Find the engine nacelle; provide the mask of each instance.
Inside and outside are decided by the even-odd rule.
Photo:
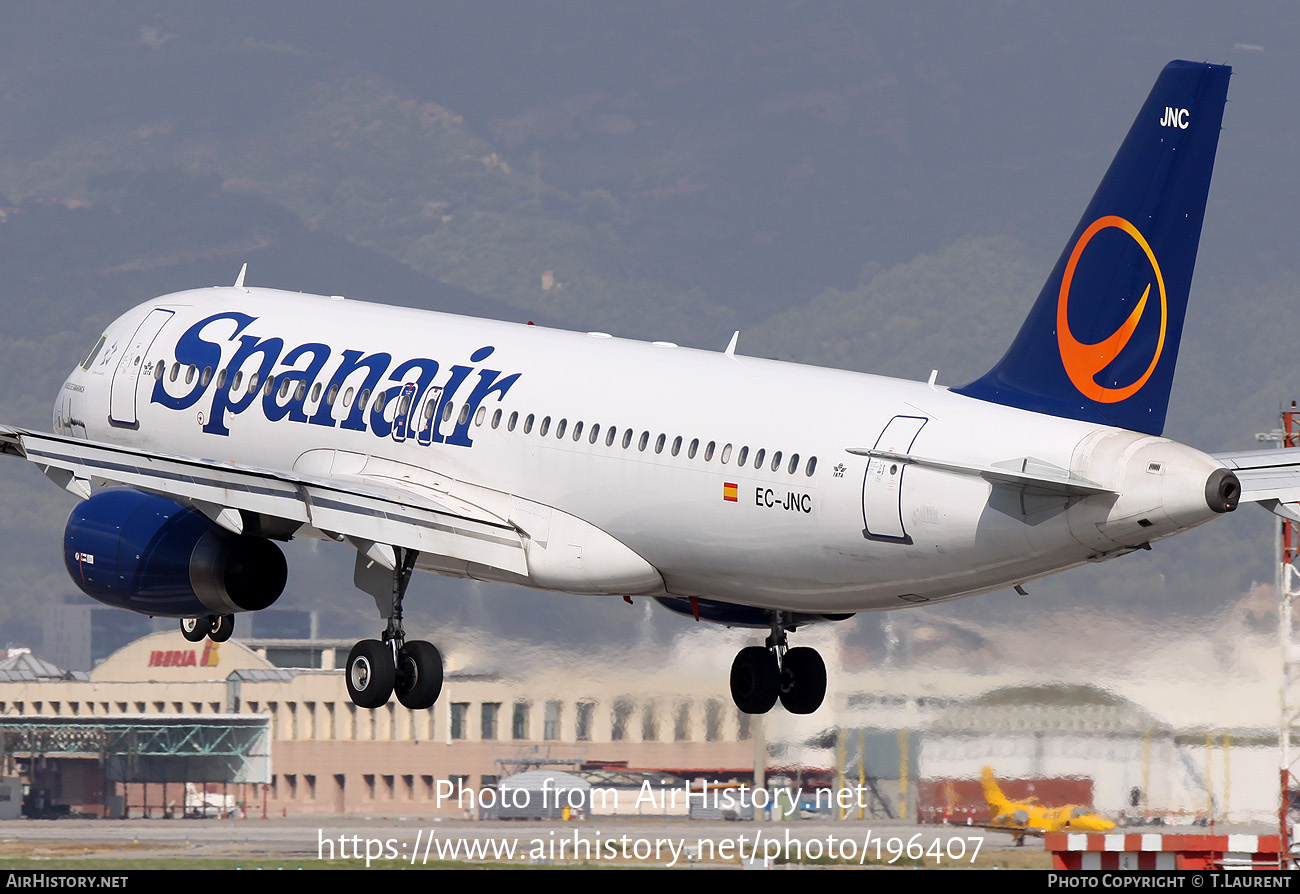
[[[165,498],[128,489],[114,489],[99,493],[74,507],[65,527],[64,556],[68,572],[82,592],[103,603],[153,616],[184,618],[266,609],[281,595],[287,580],[287,565],[280,548],[265,538],[229,533],[198,511]]]

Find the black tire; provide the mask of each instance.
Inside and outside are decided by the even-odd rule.
[[[182,618],[180,622],[180,630],[183,636],[188,642],[195,643],[200,642],[208,636],[211,628],[211,622],[206,618]]]
[[[749,714],[764,714],[771,710],[778,698],[780,687],[780,674],[774,654],[765,647],[753,646],[741,650],[733,662],[730,679],[733,700],[740,711]]]
[[[221,643],[230,639],[234,632],[235,623],[233,614],[222,614],[212,618],[207,636],[214,642]]]
[[[395,692],[400,703],[410,710],[424,710],[432,707],[440,693],[443,680],[442,656],[434,645],[425,641],[409,641],[399,650],[395,681]]]
[[[395,671],[390,644],[374,640],[364,640],[357,643],[350,652],[345,672],[345,678],[349,695],[353,703],[360,707],[372,709],[380,707],[387,703],[394,690]]]
[[[803,647],[788,650],[784,657],[780,674],[780,699],[783,706],[789,713],[804,715],[814,713],[821,705],[824,699],[827,682],[827,674],[823,659],[815,649]]]

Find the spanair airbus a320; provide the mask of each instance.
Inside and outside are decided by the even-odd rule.
[[[267,608],[284,590],[287,571],[277,541],[306,536],[341,542],[356,552],[355,584],[376,601],[385,628],[352,649],[345,675],[353,702],[372,709],[395,697],[412,710],[430,707],[441,689],[442,661],[433,644],[404,638],[402,605],[409,578],[417,570],[591,596],[647,596],[697,619],[770,630],[766,645],[739,650],[731,672],[732,695],[741,711],[811,713],[823,702],[827,670],[815,649],[788,647],[788,636],[804,625],[1008,588],[1087,562],[1128,553],[1256,500],[1286,515],[1300,496],[1293,458],[1277,451],[1215,457],[1161,437],[1231,70],[1224,66],[1175,61],[1164,69],[1007,354],[983,378],[956,388],[743,357],[731,346],[715,352],[247,287],[242,271],[235,285],[174,293],[136,306],[112,323],[58,392],[51,434],[0,427],[0,449],[36,464],[55,482],[82,498],[65,526],[64,561],[77,586],[102,603],[178,620],[187,639],[228,639],[237,613]]]

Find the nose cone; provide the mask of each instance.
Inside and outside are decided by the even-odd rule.
[[[1234,511],[1238,504],[1242,491],[1240,483],[1236,475],[1231,471],[1225,468],[1220,468],[1211,473],[1205,484],[1205,497],[1208,507],[1216,513],[1224,513]]]

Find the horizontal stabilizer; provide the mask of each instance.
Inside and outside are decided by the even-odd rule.
[[[1300,522],[1300,448],[1278,448],[1269,450],[1254,450],[1214,454],[1213,457],[1236,474],[1242,489],[1240,501],[1257,503],[1280,517]]]
[[[867,448],[847,448],[851,454],[904,463],[956,473],[977,476],[996,484],[1031,488],[1038,491],[1069,496],[1084,496],[1115,492],[1094,482],[1070,474],[1068,470],[1030,457],[1025,457],[998,463],[990,466],[978,466]]]

